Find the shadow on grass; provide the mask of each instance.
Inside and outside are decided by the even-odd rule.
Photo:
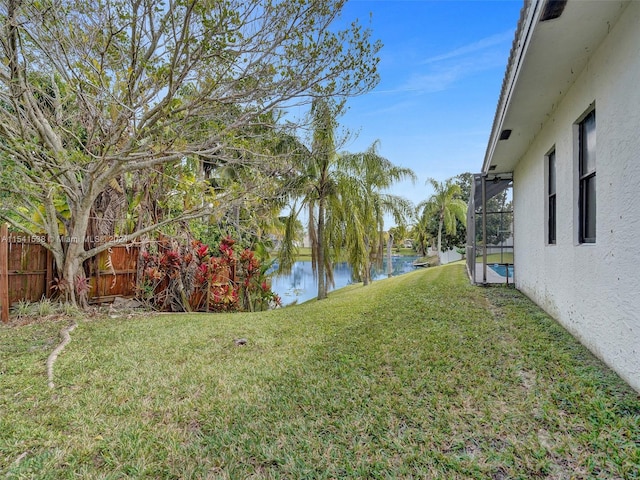
[[[80,325],[57,365],[59,388],[51,395],[36,359],[48,355],[46,349],[29,359],[30,369],[23,375],[14,361],[11,387],[3,389],[1,430],[7,440],[0,450],[0,471],[18,477],[37,471],[41,478],[251,478],[491,478],[637,478],[640,450],[640,400],[631,390],[544,313],[514,289],[471,287],[464,275],[464,266],[458,265],[418,271],[365,287],[353,286],[331,294],[329,299],[261,314],[194,316],[170,316]],[[16,344],[17,356],[31,345],[27,329]],[[248,338],[245,346],[235,346],[233,338]]]

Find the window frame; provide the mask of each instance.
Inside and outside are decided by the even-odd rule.
[[[545,156],[546,190],[546,245],[556,245],[557,241],[557,159],[555,145]]]
[[[597,218],[596,147],[596,136],[597,128],[595,107],[586,113],[577,124],[578,128],[578,238],[579,244],[591,244],[596,243],[597,233]],[[589,123],[593,122],[592,129]]]

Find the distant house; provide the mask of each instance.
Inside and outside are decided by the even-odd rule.
[[[485,186],[497,181],[513,181],[513,209],[515,285],[561,323],[564,327],[636,389],[640,391],[640,1],[618,0],[583,1],[577,0],[534,0],[525,2],[517,29],[481,173]]]

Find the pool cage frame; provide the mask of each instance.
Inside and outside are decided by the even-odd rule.
[[[512,173],[490,174],[474,174],[467,213],[467,236],[466,255],[468,275],[472,283],[484,285],[491,284],[513,284],[515,279],[513,229],[513,213],[512,202],[505,202],[506,198],[512,198],[513,180]],[[506,195],[500,196],[501,203],[497,205],[490,200],[506,191]],[[502,275],[494,270],[489,266],[505,268],[506,275]]]

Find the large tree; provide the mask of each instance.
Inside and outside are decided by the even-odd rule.
[[[46,233],[50,241],[44,242],[55,258],[59,279],[72,283],[83,276],[82,262],[113,245],[115,241],[96,244],[84,243],[93,216],[112,216],[124,206],[108,207],[126,182],[165,175],[165,166],[210,159],[218,165],[244,163],[259,169],[264,156],[248,154],[256,142],[246,141],[247,132],[255,132],[258,126],[274,129],[281,123],[265,123],[265,113],[318,98],[344,98],[366,92],[377,83],[378,43],[370,42],[370,32],[355,23],[342,31],[331,26],[345,0],[308,1],[254,0],[118,0],[89,2],[80,0],[7,1],[0,6],[1,29],[0,36],[0,179],[3,196],[0,217],[27,234]],[[140,222],[116,241],[128,241],[166,224],[210,213],[210,207],[232,201],[195,180],[182,188],[198,201],[171,210],[155,223]],[[227,195],[242,196],[243,192],[235,190]],[[62,233],[72,242],[62,242]],[[76,301],[73,288],[70,301]]]
[[[410,169],[396,166],[378,153],[379,142],[374,142],[365,152],[336,154],[335,130],[337,126],[335,116],[336,106],[320,101],[313,108],[314,124],[312,147],[301,159],[298,188],[291,193],[301,200],[298,208],[293,207],[287,221],[288,226],[279,254],[281,271],[288,271],[294,260],[294,224],[300,211],[305,207],[310,216],[308,229],[312,250],[312,265],[318,279],[318,300],[326,298],[328,288],[332,280],[332,264],[339,260],[347,260],[352,268],[354,277],[366,285],[371,281],[372,259],[382,260],[384,239],[384,214],[391,214],[397,223],[403,223],[414,207],[406,199],[386,192],[396,181],[416,178]]]
[[[338,157],[336,150],[336,140],[335,136],[337,124],[336,118],[341,108],[340,104],[322,99],[318,99],[313,102],[310,114],[312,129],[309,149],[302,144],[300,145],[295,177],[290,194],[294,202],[286,221],[285,233],[279,253],[279,270],[282,274],[291,270],[295,255],[295,225],[300,214],[304,209],[308,215],[308,233],[311,245],[312,269],[318,280],[318,300],[326,299],[329,286],[333,283],[333,273],[330,252],[331,240],[329,236],[332,230],[327,228],[327,217],[336,207],[337,197],[335,168]]]
[[[384,216],[389,213],[399,225],[406,223],[406,218],[412,214],[413,206],[410,202],[401,196],[391,194],[386,191],[397,182],[407,179],[415,181],[415,173],[410,169],[397,166],[378,153],[380,142],[376,141],[366,151],[358,153],[343,153],[338,160],[339,179],[338,190],[342,206],[341,210],[340,227],[344,233],[344,242],[336,247],[345,250],[349,262],[357,279],[367,285],[371,282],[372,260],[381,262],[383,258],[384,236]]]
[[[464,225],[466,224],[467,203],[460,198],[462,192],[460,185],[456,183],[451,178],[441,183],[430,177],[427,181],[433,188],[433,194],[425,201],[418,205],[418,210],[421,211],[421,219],[420,224],[424,225],[428,225],[430,219],[437,223],[437,251],[442,252],[442,234],[445,232],[451,235],[455,235],[457,228],[457,221]]]
[[[456,219],[455,229],[451,230],[452,234],[445,229],[441,233],[441,245],[442,251],[459,248],[466,244],[466,223]],[[451,181],[460,186],[460,194],[456,197],[468,204],[473,180],[473,174],[469,173],[462,173],[452,178]],[[439,219],[435,216],[420,219],[427,223],[422,227],[425,231],[424,235],[433,239],[437,239],[439,226]]]

